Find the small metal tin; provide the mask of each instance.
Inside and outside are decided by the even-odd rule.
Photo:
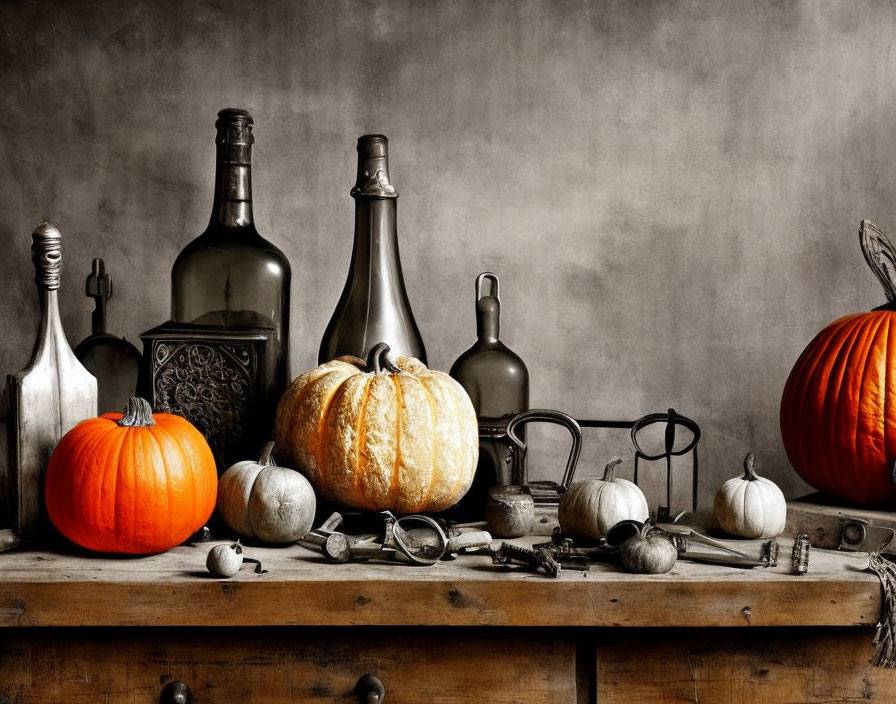
[[[509,538],[525,536],[531,533],[534,529],[536,520],[535,509],[535,504],[532,496],[519,485],[496,486],[489,490],[486,504],[485,515],[490,531],[494,536]]]

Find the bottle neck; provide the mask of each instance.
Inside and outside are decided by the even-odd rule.
[[[217,165],[214,201],[210,226],[222,227],[232,229],[253,227],[253,216],[251,186],[251,168],[249,164],[236,164],[223,161],[219,158]]]
[[[397,194],[389,179],[387,138],[381,135],[364,135],[358,141],[359,162],[355,186],[351,189],[351,196],[356,200],[355,217],[355,235],[350,275],[355,284],[354,290],[370,295],[374,290],[386,300],[395,299],[399,294],[403,295],[403,285],[397,241]]]
[[[214,200],[210,226],[232,229],[252,228],[253,222],[251,179],[251,149],[254,140],[251,129],[252,121],[248,116],[240,111],[221,111],[217,124],[216,151],[216,172]]]
[[[352,277],[356,282],[362,279],[367,282],[370,276],[380,281],[396,282],[401,280],[403,286],[397,238],[397,201],[393,199],[358,199],[356,202],[354,243],[351,266]],[[395,292],[393,287],[385,287],[389,293]]]
[[[484,343],[494,344],[499,342],[500,312],[500,306],[497,298],[490,296],[484,296],[477,301],[476,311],[477,323],[477,336],[481,344]]]

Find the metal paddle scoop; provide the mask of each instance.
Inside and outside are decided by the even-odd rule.
[[[135,346],[126,340],[106,332],[106,316],[107,302],[112,296],[113,288],[111,275],[106,274],[103,259],[95,258],[92,264],[92,271],[86,282],[86,295],[95,299],[95,309],[92,314],[92,334],[77,345],[74,352],[79,361],[96,377],[98,386],[98,408],[100,413],[115,412],[126,406],[129,398],[135,395],[141,359],[141,355]]]

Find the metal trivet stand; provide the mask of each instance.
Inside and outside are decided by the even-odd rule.
[[[142,333],[144,348],[139,390],[157,412],[167,412],[183,416],[202,432],[214,453],[219,473],[236,461],[254,456],[267,437],[272,423],[272,414],[281,390],[275,388],[275,375],[270,348],[275,336],[272,327],[231,330],[220,327],[169,323]]]
[[[569,488],[573,479],[581,447],[583,428],[629,429],[632,443],[635,450],[633,480],[638,485],[640,460],[649,462],[666,459],[666,502],[658,508],[656,521],[671,522],[673,518],[671,510],[673,483],[672,457],[692,454],[692,511],[696,511],[698,487],[698,467],[697,446],[702,433],[696,422],[670,409],[665,413],[652,413],[634,421],[594,419],[575,419],[563,412],[547,409],[534,409],[498,419],[481,419],[479,425],[480,440],[492,440],[507,445],[506,460],[508,467],[504,478],[499,477],[500,484],[517,484],[526,488],[536,504],[558,504],[560,496]],[[529,481],[526,466],[527,445],[522,438],[522,425],[530,422],[544,422],[562,425],[570,431],[572,443],[566,467],[561,481]],[[652,454],[645,452],[638,436],[648,427],[659,423],[666,423],[663,452]],[[675,448],[679,427],[689,430],[692,437],[683,447]]]
[[[658,508],[656,520],[660,522],[668,522],[673,520],[671,508],[673,485],[672,457],[691,453],[692,465],[692,511],[696,512],[698,487],[698,464],[697,445],[702,433],[696,422],[677,413],[671,408],[665,413],[657,413],[646,415],[635,422],[631,429],[631,442],[635,449],[633,481],[638,485],[639,469],[639,460],[654,461],[665,459],[666,469],[666,503]],[[648,427],[660,423],[665,423],[664,442],[664,451],[652,455],[644,452],[638,440],[638,434]],[[681,448],[675,450],[676,432],[678,425],[686,429],[692,434],[692,439]]]

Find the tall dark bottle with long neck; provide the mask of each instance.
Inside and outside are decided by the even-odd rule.
[[[425,348],[412,312],[404,284],[398,248],[396,215],[398,195],[389,178],[387,137],[375,134],[360,137],[357,145],[359,161],[356,183],[350,194],[356,201],[354,244],[348,276],[339,301],[324,334],[319,351],[319,363],[341,355],[353,355],[366,360],[370,348],[381,342],[387,343],[395,356],[413,356],[426,363]]]
[[[229,330],[260,328],[272,329],[273,342],[266,365],[273,373],[275,388],[282,392],[288,381],[289,298],[291,272],[289,262],[279,249],[258,234],[253,219],[251,180],[251,152],[254,139],[252,132],[253,119],[246,110],[226,109],[219,112],[216,124],[217,157],[214,202],[210,221],[206,230],[181,251],[172,270],[172,320],[177,323],[219,327]]]

